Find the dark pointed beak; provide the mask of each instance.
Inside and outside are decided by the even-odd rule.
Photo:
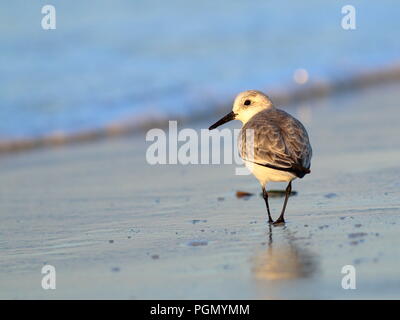
[[[233,111],[232,111],[212,125],[209,128],[209,130],[212,130],[230,121],[235,119],[236,115]]]

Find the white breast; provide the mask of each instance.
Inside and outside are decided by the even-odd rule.
[[[297,178],[295,175],[289,172],[278,170],[273,169],[255,164],[251,162],[244,160],[244,162],[246,166],[253,174],[259,181],[262,186],[264,186],[269,182],[289,182]]]

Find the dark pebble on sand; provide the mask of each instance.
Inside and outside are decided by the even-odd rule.
[[[186,244],[189,246],[197,247],[198,246],[204,246],[208,245],[208,241],[204,240],[194,240],[190,241]]]
[[[114,267],[110,270],[113,272],[119,272],[120,270],[120,268],[118,267]]]
[[[354,227],[359,228],[363,225],[361,224],[355,224]]]
[[[352,233],[347,236],[350,238],[355,238],[362,237],[367,235],[368,234],[363,232],[359,232],[357,233]]]
[[[159,259],[159,255],[155,254],[150,257],[155,260]]]
[[[202,222],[202,223],[206,223],[208,221],[206,220],[193,219],[191,222],[193,223],[191,224],[196,224]]]
[[[114,240],[109,240],[108,242],[110,243],[114,243]]]
[[[335,193],[329,193],[325,195],[326,196],[324,197],[329,199],[337,197],[337,194]]]

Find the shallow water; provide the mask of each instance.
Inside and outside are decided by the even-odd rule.
[[[369,67],[378,67],[399,58],[400,44],[398,37],[400,7],[396,0],[370,1],[353,1],[357,11],[357,31],[345,31],[340,27],[342,3],[314,1],[296,4],[289,0],[269,1],[202,1],[197,3],[177,0],[167,1],[131,1],[127,0],[109,1],[64,1],[55,3],[57,14],[57,30],[47,31],[41,29],[41,7],[48,2],[15,0],[0,3],[0,38],[0,120],[0,140],[36,136],[57,132],[72,132],[100,127],[111,122],[140,121],[147,117],[167,115],[190,115],[199,110],[209,110],[219,103],[230,101],[237,92],[249,88],[266,89],[293,83],[293,71],[299,68],[307,68],[311,80],[336,78]]]

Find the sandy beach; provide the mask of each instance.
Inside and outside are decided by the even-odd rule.
[[[400,297],[400,249],[397,244],[400,227],[400,144],[398,122],[400,85],[392,85],[329,97],[300,105],[289,106],[286,110],[303,121],[309,132],[314,151],[311,175],[294,182],[293,187],[297,194],[290,199],[287,211],[287,224],[283,227],[269,227],[266,222],[266,214],[258,183],[253,176],[238,176],[234,174],[235,165],[148,165],[144,154],[149,145],[142,134],[94,142],[4,155],[0,158],[0,173],[2,180],[0,187],[0,298],[15,299],[272,299],[356,299],[365,298],[392,299]],[[41,268],[48,263],[56,268],[57,286],[55,290],[43,290]],[[342,290],[342,268],[346,265],[354,265],[357,273],[357,289]],[[273,216],[277,217],[284,199],[277,197],[270,200]],[[196,129],[207,128],[215,119],[186,125]],[[235,195],[238,190],[254,193],[253,197],[237,199]],[[268,188],[283,189],[283,185],[275,184]],[[239,128],[239,122],[230,127]]]

